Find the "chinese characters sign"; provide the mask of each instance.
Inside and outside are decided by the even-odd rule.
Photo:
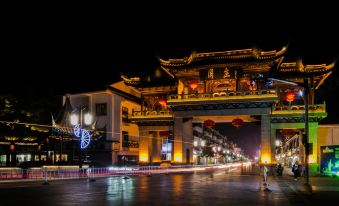
[[[202,70],[201,69],[199,74],[201,80],[214,80],[223,79],[234,78],[238,78],[240,69],[238,68],[230,67],[226,67],[224,68],[211,68]]]

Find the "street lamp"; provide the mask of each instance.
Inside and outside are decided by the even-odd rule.
[[[92,115],[89,113],[85,113],[87,114],[83,115],[83,110],[86,108],[84,107],[80,107],[79,112],[80,110],[80,116],[79,116],[76,114],[72,114],[70,117],[70,121],[73,126],[74,126],[73,131],[75,136],[80,138],[79,141],[79,168],[82,168],[82,149],[84,149],[89,145],[90,141],[90,137],[91,135],[89,131],[85,129],[81,128],[83,127],[83,124],[88,125],[90,125],[92,122]]]

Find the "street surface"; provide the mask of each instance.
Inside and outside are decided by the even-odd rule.
[[[317,193],[310,196],[298,191],[298,185],[302,181],[296,182],[288,176],[280,178],[276,177],[269,177],[268,181],[270,191],[264,192],[260,176],[249,173],[242,174],[239,168],[230,171],[219,170],[200,172],[195,172],[176,174],[159,174],[149,177],[145,175],[139,176],[132,176],[127,179],[120,177],[97,178],[95,182],[90,182],[85,179],[75,180],[70,180],[50,181],[50,185],[43,185],[41,181],[29,182],[20,182],[4,183],[0,184],[0,206],[15,205],[43,205],[47,206],[60,205],[143,205],[205,205],[209,206],[216,205],[302,205],[308,204],[317,205],[332,202],[339,196],[339,191],[333,191],[337,186],[338,181],[328,181],[331,183],[325,191],[320,189],[322,180],[318,180],[319,184]]]

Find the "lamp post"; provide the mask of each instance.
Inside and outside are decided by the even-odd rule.
[[[304,100],[305,98],[305,139],[305,151],[306,155],[305,162],[305,171],[306,181],[305,185],[311,192],[311,186],[309,182],[309,164],[308,166],[309,160],[309,117],[309,102],[308,104],[309,87],[308,78],[305,78],[304,81],[304,85],[305,95]]]
[[[83,124],[88,125],[90,125],[92,121],[92,115],[89,113],[85,113],[87,114],[83,115],[83,109],[84,111],[86,107],[81,106],[79,110],[80,114],[80,118],[77,114],[72,114],[70,117],[71,124],[74,126],[74,132],[75,136],[79,137],[79,168],[82,168],[82,150],[88,146],[89,142],[89,140],[86,140],[83,138],[88,137],[88,139],[90,135],[88,131],[82,128],[83,126]],[[83,142],[86,141],[85,143]]]

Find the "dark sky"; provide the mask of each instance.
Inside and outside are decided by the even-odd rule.
[[[327,6],[325,15],[319,11],[325,10],[318,3],[313,10],[303,8],[300,10],[289,5],[281,4],[277,7],[262,7],[258,4],[248,8],[228,5],[208,5],[195,2],[193,10],[191,4],[187,5],[178,4],[153,5],[149,7],[145,3],[141,8],[136,5],[116,5],[109,7],[105,11],[76,8],[69,6],[60,8],[54,5],[55,9],[22,8],[14,7],[5,17],[1,26],[1,79],[0,84],[2,92],[11,91],[23,86],[32,88],[42,93],[60,94],[76,92],[90,89],[103,88],[108,84],[120,79],[120,73],[150,72],[159,66],[156,55],[163,57],[181,57],[188,54],[192,51],[217,51],[257,47],[264,50],[277,49],[289,44],[287,59],[303,58],[306,63],[329,63],[339,55],[337,23],[335,13],[330,11]]]
[[[245,154],[252,158],[256,155],[256,151],[259,150],[260,146],[260,136],[261,130],[260,125],[260,121],[256,122],[250,122],[252,123],[247,122],[242,126],[237,128],[231,125],[233,124],[229,123],[220,123],[216,124],[215,129],[219,131],[223,134],[227,136],[228,140],[230,140],[235,143],[242,149],[243,149]]]
[[[188,54],[192,51],[217,51],[256,47],[260,49],[278,49],[289,43],[288,58],[292,59],[301,58],[307,63],[329,63],[339,55],[339,46],[336,12],[331,10],[331,4],[324,8],[318,3],[312,8],[299,7],[281,4],[276,7],[261,7],[257,4],[251,9],[235,6],[201,5],[196,2],[193,9],[189,8],[193,5],[153,5],[154,7],[147,9],[147,5],[139,8],[126,5],[109,7],[109,11],[74,9],[70,8],[40,9],[12,8],[2,21],[1,30],[1,84],[2,90],[6,90],[23,85],[45,90],[60,94],[101,86],[120,79],[120,72],[128,73],[138,71],[146,72],[154,70],[158,65],[156,55],[163,57],[180,57]]]

